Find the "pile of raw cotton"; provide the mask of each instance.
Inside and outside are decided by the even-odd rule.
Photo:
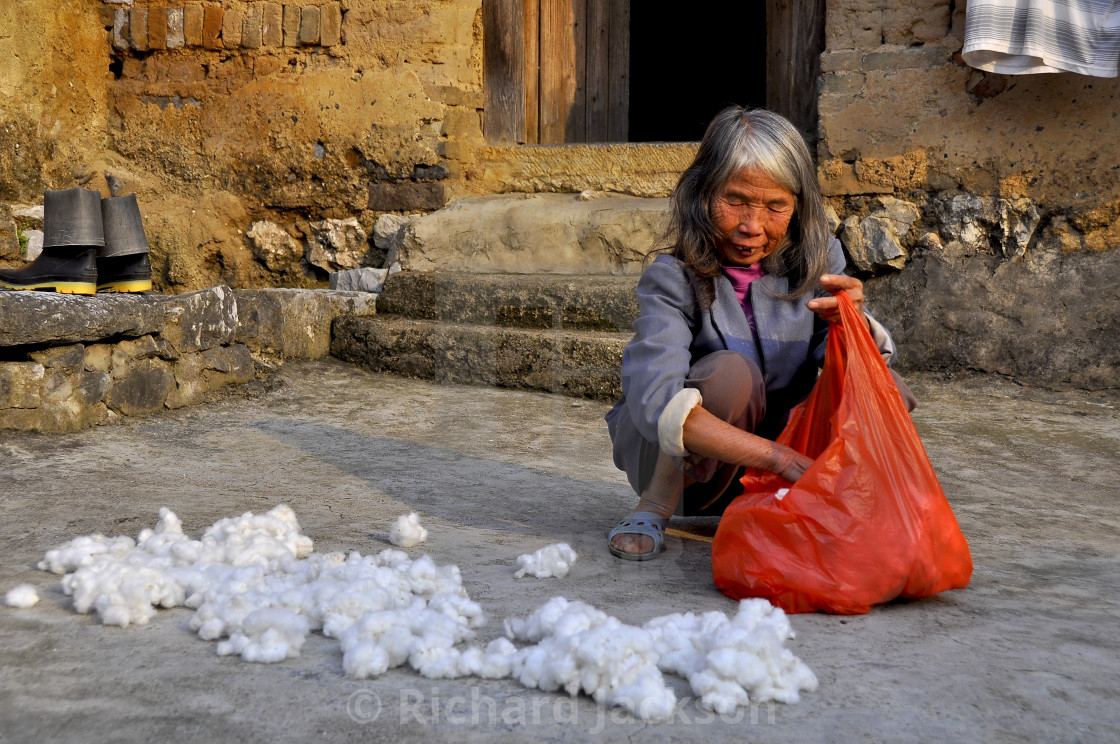
[[[506,621],[506,636],[484,646],[472,642],[485,621],[481,608],[466,594],[458,567],[389,549],[374,555],[316,554],[289,507],[279,506],[263,515],[246,514],[214,523],[196,540],[184,534],[177,516],[163,508],[157,525],[132,538],[80,537],[48,553],[39,568],[65,574],[61,584],[79,612],[97,612],[103,623],[124,626],[147,623],[158,607],[188,606],[196,611],[189,625],[203,639],[218,640],[218,654],[236,654],[249,661],[275,662],[298,655],[311,630],[340,641],[346,675],[367,679],[406,664],[428,678],[514,678],[527,687],[548,691],[585,692],[601,704],[624,707],[642,719],[657,720],[671,715],[677,702],[662,673],[674,673],[687,679],[703,707],[726,714],[751,701],[797,702],[800,691],[816,689],[813,673],[782,644],[793,635],[785,614],[761,600],[744,600],[733,619],[721,613],[666,615],[639,626],[628,625],[586,604],[555,597],[529,616]],[[559,561],[569,566],[576,554],[557,550]]]

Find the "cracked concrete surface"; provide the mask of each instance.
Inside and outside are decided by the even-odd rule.
[[[506,617],[526,614],[555,594],[581,599],[634,623],[668,612],[735,609],[712,585],[708,543],[669,535],[667,553],[652,563],[622,563],[607,553],[604,534],[635,500],[610,458],[602,404],[547,395],[478,388],[447,387],[367,373],[338,362],[290,363],[280,374],[282,385],[259,394],[65,436],[1,435],[0,592],[26,581],[39,588],[43,600],[31,610],[0,609],[0,742],[365,740],[374,741],[670,741],[1097,741],[1120,740],[1120,494],[1120,398],[1114,394],[1047,393],[980,378],[911,380],[921,403],[914,419],[973,551],[976,567],[971,587],[921,601],[893,603],[858,617],[795,615],[792,648],[818,674],[821,688],[795,705],[758,705],[726,721],[685,703],[673,723],[648,725],[586,699],[529,691],[510,681],[429,681],[404,668],[366,682],[343,677],[337,642],[313,634],[299,658],[265,666],[221,656],[187,629],[189,609],[162,610],[149,625],[121,630],[72,613],[55,576],[33,568],[46,550],[75,536],[97,532],[134,535],[169,505],[193,534],[222,517],[290,503],[318,550],[381,551],[393,518],[417,510],[431,534],[420,551],[460,566],[467,589],[490,618],[479,639],[496,638]],[[513,579],[515,556],[558,540],[570,542],[581,557],[567,579]],[[713,519],[676,520],[673,526],[702,537],[714,533]],[[671,678],[680,697],[689,695],[685,682]]]

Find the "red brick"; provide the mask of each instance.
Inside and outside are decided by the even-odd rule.
[[[167,11],[166,7],[149,7],[148,30],[148,40],[149,48],[153,50],[162,50],[166,49],[167,28]]]
[[[202,43],[205,48],[212,49],[219,49],[223,48],[223,43],[220,37],[223,27],[224,12],[222,8],[215,6],[206,6],[204,12]]]
[[[444,206],[448,198],[447,190],[444,184],[434,183],[401,182],[403,183],[375,183],[370,188],[368,209],[376,211],[434,211]]]
[[[146,51],[149,49],[148,40],[148,8],[132,8],[130,15],[130,24],[131,44],[133,49],[137,51]]]

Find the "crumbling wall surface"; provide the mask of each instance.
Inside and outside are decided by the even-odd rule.
[[[106,141],[107,98],[106,91],[110,57],[97,5],[85,0],[6,0],[0,4],[0,128],[0,202],[33,203],[46,185],[60,183],[83,184],[92,182],[97,172],[90,167],[88,153],[101,151]]]
[[[222,283],[237,287],[325,287],[329,272],[380,264],[385,254],[373,240],[379,217],[432,212],[457,197],[507,192],[610,191],[642,196],[666,196],[693,152],[690,146],[489,147],[484,136],[481,0],[12,0],[0,4],[0,49],[7,59],[0,71],[0,262],[20,264],[27,257],[17,243],[16,232],[39,226],[10,216],[40,202],[42,189],[85,186],[109,195],[137,194],[152,250],[156,287],[174,293]]]
[[[1096,388],[1120,386],[1115,347],[1116,314],[1108,309],[1114,294],[1106,289],[1120,282],[1120,142],[1115,135],[1120,117],[1120,81],[1070,74],[1003,76],[970,69],[961,60],[966,4],[947,0],[920,0],[915,3],[830,0],[819,92],[818,174],[833,212],[833,223],[858,273],[870,278],[875,306],[890,317],[901,340],[900,365],[921,368],[963,367],[1004,374],[1037,384]]]
[[[111,148],[126,159],[132,172],[118,177],[148,205],[163,287],[175,290],[220,280],[236,286],[322,286],[329,272],[375,262],[368,239],[380,213],[435,210],[447,201],[459,167],[444,151],[455,137],[481,137],[479,112],[473,107],[481,77],[477,30],[480,0],[327,0],[188,2],[135,0],[129,5],[116,5],[107,39],[119,69],[109,85]]]

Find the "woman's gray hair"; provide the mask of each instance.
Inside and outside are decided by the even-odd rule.
[[[720,272],[719,233],[711,218],[711,205],[716,195],[732,176],[744,168],[758,169],[796,196],[795,210],[784,239],[777,250],[762,261],[762,268],[768,273],[786,276],[789,280],[789,293],[780,296],[789,299],[800,297],[814,288],[828,268],[828,241],[830,236],[812,159],[804,140],[790,121],[771,111],[733,106],[721,111],[710,123],[692,163],[680,178],[671,198],[672,212],[669,226],[670,254],[680,259],[701,279],[716,277]],[[712,282],[702,282],[702,303],[709,304],[713,296]]]

